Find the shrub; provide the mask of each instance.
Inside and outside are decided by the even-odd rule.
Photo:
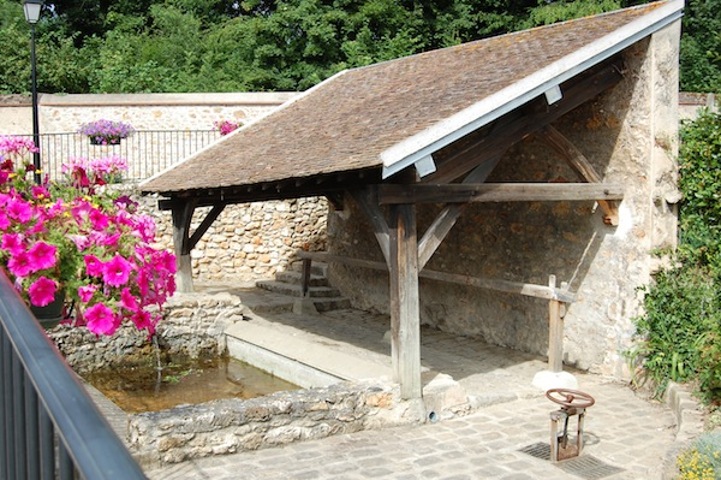
[[[684,195],[680,210],[679,246],[674,255],[674,266],[657,274],[654,284],[644,289],[644,302],[645,314],[635,319],[640,340],[632,356],[642,360],[645,372],[656,384],[658,393],[663,393],[668,380],[679,381],[698,380],[699,393],[709,403],[721,403],[721,296],[719,292],[721,284],[721,183],[721,115],[705,111],[696,121],[685,124],[681,130],[680,169],[679,187]]]

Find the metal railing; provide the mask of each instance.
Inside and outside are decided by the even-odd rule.
[[[124,179],[134,181],[143,180],[168,168],[220,138],[220,133],[216,130],[145,130],[134,132],[130,137],[123,139],[116,145],[92,145],[87,136],[76,133],[48,133],[40,134],[40,154],[43,171],[50,174],[51,178],[56,179],[61,175],[61,166],[72,158],[96,158],[117,155],[126,159],[129,167]],[[31,134],[19,136],[32,138]]]
[[[0,271],[0,363],[2,374],[0,382],[0,478],[8,480],[69,480],[78,478],[87,480],[146,479],[145,475],[95,405],[73,372],[22,301],[5,274]]]

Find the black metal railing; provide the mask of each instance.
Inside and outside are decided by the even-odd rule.
[[[215,130],[145,130],[134,132],[130,137],[123,139],[116,145],[93,145],[87,136],[76,133],[48,133],[40,134],[40,157],[43,171],[50,174],[51,178],[56,179],[61,175],[61,166],[73,158],[97,158],[117,155],[127,160],[129,169],[123,178],[133,181],[143,180],[168,168],[220,138],[220,133]],[[29,134],[19,136],[33,138]]]
[[[146,479],[145,475],[95,405],[73,372],[22,301],[5,274],[0,271],[0,357],[2,376],[0,383],[0,478],[10,480],[69,480],[78,478],[87,480]]]

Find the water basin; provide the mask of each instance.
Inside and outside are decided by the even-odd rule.
[[[164,410],[183,404],[196,404],[218,399],[235,397],[245,399],[267,395],[275,392],[299,389],[299,387],[243,362],[230,358],[222,357],[195,361],[173,362],[164,365],[159,379],[156,365],[146,365],[95,371],[83,375],[84,379],[127,413],[138,413]]]

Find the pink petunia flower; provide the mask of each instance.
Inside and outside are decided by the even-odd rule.
[[[17,220],[21,223],[27,223],[32,217],[33,213],[33,209],[31,205],[23,200],[18,198],[12,198],[7,202],[6,207],[6,214],[11,218]]]
[[[103,281],[109,285],[117,287],[124,285],[128,282],[132,268],[132,264],[125,259],[122,255],[116,254],[112,259],[104,263],[103,274]]]
[[[95,277],[99,277],[103,275],[104,266],[102,261],[95,256],[90,254],[84,256],[84,262],[86,266],[86,273],[90,276]]]
[[[132,295],[129,288],[124,288],[121,292],[121,306],[126,309],[134,312],[139,310],[140,306],[137,298]]]
[[[25,247],[22,235],[15,233],[7,233],[2,236],[2,240],[0,243],[0,248],[7,251],[12,255],[16,255],[20,253],[25,251]]]
[[[85,310],[84,317],[88,329],[97,335],[112,335],[117,329],[119,325],[115,318],[111,309],[104,304],[98,303]]]
[[[104,214],[100,211],[96,209],[92,209],[89,214],[89,219],[94,230],[101,231],[107,228],[110,222],[108,216]]]
[[[89,302],[98,288],[97,285],[85,285],[78,288],[78,295],[81,301],[85,303]]]
[[[9,228],[11,224],[10,220],[4,212],[0,212],[0,230],[4,231],[8,229]]]
[[[28,287],[28,295],[32,304],[39,307],[47,306],[54,301],[57,289],[57,285],[55,281],[43,276],[41,276]]]
[[[17,277],[26,277],[32,272],[31,267],[31,261],[29,255],[23,251],[12,255],[8,261],[8,268],[13,275]]]
[[[30,248],[27,253],[30,258],[31,268],[33,272],[54,267],[57,262],[57,247],[46,243],[42,241],[39,241]]]

